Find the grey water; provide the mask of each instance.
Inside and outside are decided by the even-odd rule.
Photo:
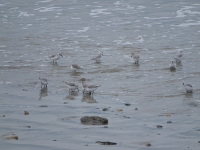
[[[158,149],[162,150],[173,149],[187,149],[198,150],[200,145],[200,68],[200,4],[198,0],[158,0],[154,1],[148,0],[79,0],[31,0],[27,1],[19,0],[0,0],[0,7],[0,128],[0,149],[54,149],[58,150],[65,149],[142,149]],[[91,116],[95,115],[108,118],[109,122],[108,127],[96,126],[88,126],[80,123],[80,118],[87,115]],[[87,83],[101,85],[95,92],[93,96],[83,96],[80,78],[85,78]],[[183,52],[182,64],[178,64],[175,72],[170,71],[169,66],[179,51]],[[76,82],[79,86],[80,92],[69,94],[68,87],[63,81]],[[48,78],[48,88],[41,90],[39,77]],[[195,91],[191,94],[187,94],[182,83],[190,83]],[[140,55],[139,65],[135,65],[131,57],[132,51]],[[60,52],[63,56],[54,64],[49,56]],[[92,59],[100,52],[104,52],[101,63],[95,63]],[[76,73],[69,67],[74,63],[82,66],[83,70]],[[100,145],[95,141],[107,141],[116,142],[118,145],[110,146]],[[5,136],[15,134],[20,138],[17,140],[6,140]],[[31,115],[24,115],[24,111],[28,111]],[[163,129],[158,129],[156,125],[162,125]],[[101,110],[108,107],[108,111]],[[151,146],[145,144],[150,142]]]

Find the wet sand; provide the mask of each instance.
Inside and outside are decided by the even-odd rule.
[[[98,150],[102,149],[115,150],[130,150],[134,149],[143,150],[149,149],[158,150],[198,150],[200,145],[200,96],[199,41],[200,37],[199,24],[199,4],[195,1],[182,2],[176,1],[170,2],[162,1],[158,2],[134,1],[111,1],[107,2],[101,1],[71,1],[67,3],[63,1],[35,1],[31,0],[27,3],[15,1],[2,1],[0,5],[3,23],[0,27],[0,137],[0,149],[8,150],[12,149],[47,150],[76,150],[85,149]],[[108,118],[108,125],[86,125],[81,123],[80,119],[85,116],[96,116]],[[86,83],[101,85],[94,93],[93,97],[89,96],[83,96],[80,78],[86,78]],[[172,73],[169,69],[169,65],[180,50],[183,50],[183,60]],[[77,93],[69,94],[69,89],[63,81],[76,82],[81,90]],[[182,84],[184,82],[193,85],[194,90],[193,94],[187,94]],[[60,52],[63,56],[57,63],[53,63],[49,56]],[[92,60],[100,51],[107,55],[102,57],[102,63],[96,63]],[[71,70],[70,65],[75,63],[83,67],[80,72],[76,73]],[[139,65],[134,63],[131,57],[132,51],[140,55]],[[39,77],[48,79],[47,89],[41,89]]]

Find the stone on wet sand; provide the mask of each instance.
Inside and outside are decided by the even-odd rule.
[[[108,123],[108,119],[106,118],[101,117],[97,116],[85,116],[80,119],[82,124],[89,125],[107,125]]]
[[[7,140],[18,140],[20,138],[15,134],[13,132],[13,134],[5,136],[4,138]]]
[[[101,145],[116,145],[118,144],[114,142],[104,141],[97,141],[95,142]]]

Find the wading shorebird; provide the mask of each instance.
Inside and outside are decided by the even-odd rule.
[[[182,83],[185,88],[186,92],[189,93],[193,93],[193,88],[191,84],[186,84]]]
[[[77,72],[83,69],[83,68],[76,64],[71,64],[71,69],[75,72]]]
[[[174,61],[172,61],[169,67],[170,69],[170,71],[175,71],[176,69],[176,63],[175,65]]]
[[[140,56],[133,52],[132,54],[131,52],[131,56],[133,59],[135,64],[139,64]]]
[[[87,93],[86,94],[90,93],[88,94],[93,95],[95,90],[102,85],[94,85],[86,84],[84,79],[81,79],[82,82],[83,94]]]
[[[69,88],[69,92],[72,92],[79,91],[78,85],[76,83],[63,81],[65,83],[66,83]]]
[[[183,55],[182,50],[180,51],[179,52],[176,56],[177,57],[174,57],[175,60],[177,64],[180,64],[182,60]]]
[[[57,53],[59,54],[56,54],[49,57],[53,60],[53,63],[56,63],[58,59],[59,61],[60,57],[64,57],[63,56],[61,53]]]
[[[99,52],[99,53],[96,57],[92,58],[93,61],[94,59],[96,63],[100,63],[101,61],[101,57],[104,56],[103,52]]]
[[[47,88],[48,82],[46,78],[40,78],[39,76],[39,80],[41,81],[41,90],[43,88]]]

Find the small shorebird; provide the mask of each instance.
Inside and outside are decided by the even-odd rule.
[[[81,81],[82,81],[83,94],[86,93],[90,93],[90,95],[93,95],[94,91],[99,87],[102,85],[91,85],[84,83],[84,82],[83,78]]]
[[[177,57],[174,57],[175,60],[177,64],[180,64],[182,60],[183,55],[182,50],[175,56]]]
[[[79,91],[78,85],[75,83],[63,81],[64,82],[66,83],[69,88],[69,92]]]
[[[184,84],[183,82],[183,86],[184,86],[187,93],[193,93],[193,88],[191,84]]]
[[[73,72],[76,72],[83,69],[83,68],[76,64],[71,64],[71,69],[75,71]]]
[[[176,63],[175,65],[174,61],[172,61],[169,68],[170,68],[170,71],[175,71],[176,69]]]
[[[95,57],[91,59],[96,61],[96,63],[100,63],[101,61],[101,57],[104,56],[103,52],[99,52],[99,54]]]
[[[49,57],[53,60],[53,63],[56,63],[58,59],[59,61],[60,57],[64,57],[63,56],[61,53],[57,53],[59,54],[56,54]]]
[[[140,56],[136,54],[133,52],[131,55],[131,56],[133,59],[135,64],[139,64]]]
[[[40,78],[39,76],[39,80],[41,81],[41,90],[43,88],[47,88],[48,83],[46,78]]]

